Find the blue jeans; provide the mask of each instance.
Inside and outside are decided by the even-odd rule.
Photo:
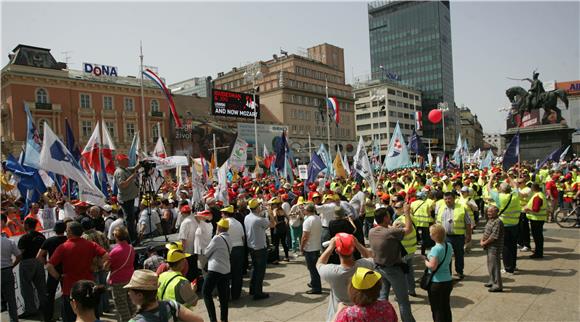
[[[457,274],[464,274],[464,255],[465,235],[447,235],[446,241],[450,243],[452,246],[455,258],[455,270]]]
[[[108,290],[101,294],[97,308],[97,316],[102,316],[103,311],[104,312],[110,312],[109,297]],[[108,272],[100,270],[102,271],[94,272],[93,274],[95,283],[98,285],[102,285],[107,286],[106,277],[107,277],[107,273]]]
[[[290,225],[291,239],[291,243],[292,249],[295,253],[299,250],[300,246],[300,240],[302,236],[302,227],[301,225],[297,227],[291,226]]]
[[[321,291],[321,280],[320,276],[316,267],[316,263],[320,255],[320,251],[315,251],[307,252],[305,251],[304,253],[306,264],[310,274],[310,280],[311,286],[313,291]]]
[[[257,250],[251,250],[252,266],[252,271],[250,283],[250,295],[258,295],[263,294],[263,284],[267,263],[267,248]]]
[[[413,260],[414,254],[407,254],[403,259],[403,261],[407,264],[409,268],[409,272],[405,274],[405,277],[407,282],[408,290],[409,294],[415,293],[415,278],[414,273]]]
[[[399,266],[376,266],[376,270],[382,275],[382,285],[379,298],[381,300],[388,300],[390,289],[392,285],[399,307],[400,315],[402,322],[414,322],[415,320],[412,314],[411,307],[409,299],[407,282],[404,274],[402,270]]]

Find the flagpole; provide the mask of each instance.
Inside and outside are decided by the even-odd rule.
[[[328,85],[327,78],[325,78],[325,87],[326,97],[327,117],[327,133],[328,147],[328,151],[329,157],[332,161],[331,149],[330,140],[330,115],[329,111],[328,92]],[[329,171],[327,172],[330,172],[330,168]]]
[[[144,143],[143,141],[145,155],[147,155],[147,148],[146,127],[146,113],[144,95],[144,89],[143,68],[143,60],[142,41],[140,41],[140,72],[141,76],[140,79],[141,101],[142,112],[143,132],[143,137]]]
[[[311,144],[311,139],[310,132],[308,132],[308,152],[310,160],[310,162],[312,162],[312,158],[311,149],[312,145]]]

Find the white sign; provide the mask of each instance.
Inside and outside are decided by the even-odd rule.
[[[308,178],[308,166],[306,165],[298,165],[299,178],[303,180],[307,180]]]

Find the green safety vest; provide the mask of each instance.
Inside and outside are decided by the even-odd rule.
[[[426,200],[416,200],[411,203],[411,209],[412,217],[414,222],[417,227],[429,227],[432,222],[433,224],[434,220],[428,210],[434,201],[428,199]]]
[[[406,234],[401,242],[401,243],[409,255],[410,254],[414,254],[417,248],[417,240],[415,227],[412,227],[412,231],[408,234]],[[398,222],[405,224],[405,216],[399,216],[394,222],[395,225]]]
[[[520,203],[519,201],[519,197],[517,193],[507,194],[509,193],[500,193],[499,196],[500,203],[499,208],[500,213],[505,208],[512,195],[512,199],[509,205],[503,212],[500,216],[500,220],[504,223],[505,226],[514,226],[519,224],[519,219],[521,211]]]
[[[177,301],[176,292],[176,288],[180,282],[184,280],[187,281],[187,279],[181,273],[169,270],[161,274],[158,281],[159,287],[158,286],[157,296],[158,300],[173,300]]]
[[[456,202],[454,209],[453,222],[453,229],[451,232],[447,232],[447,234],[456,235],[465,235],[466,231],[465,222],[465,215],[466,211],[465,207],[461,204]],[[443,213],[447,206],[444,202],[443,205],[438,207],[437,218],[437,222],[443,225],[442,219]]]
[[[541,221],[546,221],[547,219],[547,205],[545,196],[542,192],[538,192],[534,194],[534,195],[528,202],[527,206],[530,210],[530,211],[526,213],[526,217],[530,220]],[[538,212],[534,212],[531,210],[533,206],[533,200],[535,197],[539,197],[542,201],[542,205],[539,211]]]

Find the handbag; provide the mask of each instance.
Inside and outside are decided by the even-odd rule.
[[[439,269],[446,259],[448,248],[449,247],[446,243],[445,254],[443,260],[439,264],[436,269],[435,271],[431,272],[430,273],[428,268],[425,268],[423,276],[421,278],[420,283],[420,287],[424,290],[429,290],[431,285],[433,276]]]

